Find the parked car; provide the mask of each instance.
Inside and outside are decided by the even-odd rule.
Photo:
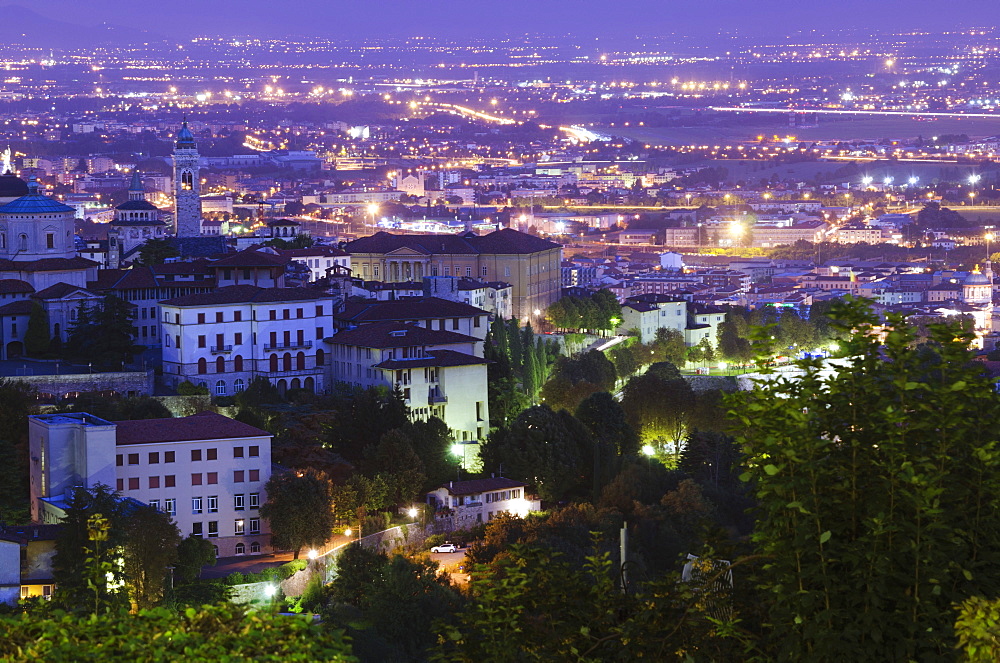
[[[458,550],[457,546],[453,543],[448,542],[431,548],[431,553],[453,553]]]

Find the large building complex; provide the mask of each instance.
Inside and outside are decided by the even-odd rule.
[[[205,412],[190,417],[112,422],[84,413],[29,416],[31,514],[34,522],[57,523],[63,516],[73,490],[103,484],[114,488],[125,497],[153,506],[171,516],[183,536],[193,535],[211,539],[219,556],[252,554],[270,551],[268,529],[258,510],[267,498],[263,489],[271,473],[271,435],[265,431],[217,414]]]
[[[350,242],[345,249],[350,254],[354,275],[365,280],[393,282],[419,281],[425,276],[451,276],[480,279],[484,281],[502,281],[510,284],[513,315],[522,320],[539,321],[549,305],[560,297],[562,248],[559,244],[511,229],[504,229],[480,236],[470,232],[460,235],[398,235],[382,232]]]

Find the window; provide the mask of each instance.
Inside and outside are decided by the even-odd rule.
[[[482,276],[485,277],[487,276],[487,268],[488,267],[484,266],[482,268]]]
[[[197,317],[198,324],[204,324],[206,319],[205,317],[205,313],[199,313],[198,312]]]
[[[139,465],[139,453],[129,453],[128,456],[128,465]]]
[[[254,445],[249,447],[249,454],[247,454],[251,457],[258,457],[259,455],[259,446]]]
[[[234,392],[238,393],[243,391],[245,387],[243,379],[236,379],[234,382]],[[242,370],[242,357],[237,357],[239,368],[236,370]]]
[[[234,483],[240,483],[244,482],[245,471],[241,470],[234,470]]]
[[[19,251],[28,251],[28,238],[26,234],[20,234],[19,237]]]
[[[159,452],[150,452],[148,455],[148,464],[159,464]]]
[[[317,349],[316,354],[316,366],[323,366],[325,363],[325,352],[321,349]]]
[[[234,522],[234,531],[235,535],[241,535],[245,534],[245,520],[241,519],[236,519]]]
[[[191,485],[202,485],[202,473],[193,473],[191,476]]]
[[[259,508],[259,497],[260,497],[259,493],[249,493],[249,509],[255,509]]]
[[[128,478],[128,490],[139,490],[139,477]]]
[[[315,308],[315,312],[316,316],[322,316],[323,314],[323,306],[319,305],[318,304]]]
[[[46,233],[46,248],[51,249],[55,248],[54,245],[55,241],[54,240],[54,233]]]
[[[191,461],[202,461],[202,451],[199,449],[192,449],[191,452]]]
[[[217,396],[226,396],[226,382],[221,380],[216,382],[215,388],[215,392]]]
[[[199,335],[197,338],[197,347],[200,348],[205,348],[206,346],[206,336],[204,335]]]
[[[218,484],[218,472],[207,472],[207,484],[209,485]]]
[[[148,487],[151,489],[158,489],[160,486],[160,476],[149,476],[148,479]]]
[[[218,496],[209,496],[207,499],[207,508],[209,513],[214,513],[218,512]]]
[[[236,310],[238,311],[234,311],[234,322],[238,322],[242,321],[242,311]]]
[[[257,469],[249,470],[249,482],[255,482],[260,480],[259,477],[260,471]]]
[[[116,490],[121,493],[124,489],[124,479],[120,478],[119,477],[116,481]]]
[[[202,537],[203,533],[203,523],[199,522],[194,522],[196,523],[192,523],[192,530],[191,535],[197,537]]]
[[[235,549],[235,554],[238,555],[244,555],[246,549],[245,545],[241,542],[236,544]]]
[[[208,538],[218,538],[218,521],[208,521]]]
[[[259,543],[257,542],[251,542],[250,549],[251,554],[260,553],[261,548]]]
[[[197,370],[198,374],[203,374],[207,373],[207,362],[206,358],[202,357],[203,358],[199,358],[197,365]]]
[[[164,454],[164,463],[171,463],[175,462],[175,451],[165,451]]]
[[[271,320],[275,320],[278,318],[276,317],[277,311],[275,310],[270,310],[269,313],[269,319]]]
[[[158,511],[160,511],[160,500],[153,499],[155,500],[149,500],[148,502],[149,506],[153,508]]]
[[[238,446],[233,448],[233,458],[240,458],[244,457],[244,447]]]
[[[239,372],[243,370],[243,359],[241,355],[236,355],[233,361],[233,369],[235,372]],[[237,380],[236,382],[241,384],[238,388],[234,382],[234,391],[242,391],[242,380]],[[241,334],[236,334],[237,338],[241,338]]]
[[[283,309],[282,312],[282,318],[286,320],[291,319],[291,313],[290,309]]]
[[[244,510],[245,506],[245,498],[244,494],[235,494],[234,497],[234,510],[240,511]]]
[[[471,277],[472,275],[472,268],[470,267],[466,267],[466,277]]]
[[[260,518],[249,518],[249,532],[252,534],[256,534],[260,533]]]
[[[474,327],[478,329],[481,325],[481,316],[476,316],[474,319]]]
[[[176,483],[175,475],[164,475],[164,486],[168,488],[175,487],[175,481]]]
[[[300,308],[296,308],[296,318],[304,318],[304,310]]]
[[[215,320],[218,324],[224,321],[224,316],[223,312],[220,311],[215,313]]]
[[[243,341],[242,340],[242,333],[235,333],[234,336],[234,345],[241,345]]]
[[[453,319],[452,320],[452,329],[454,330],[458,330],[459,328],[459,318],[455,318]]]
[[[322,340],[324,337],[324,328],[322,327],[317,327],[316,330],[316,337],[314,337],[318,340]]]
[[[217,448],[210,448],[206,450],[206,456],[207,460],[211,461],[213,460],[217,460]]]
[[[203,502],[202,497],[192,497],[192,514],[201,514],[203,511]]]
[[[124,466],[124,456],[121,454],[117,454],[116,457],[116,466]]]

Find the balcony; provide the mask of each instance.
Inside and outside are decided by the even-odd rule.
[[[264,351],[301,349],[308,349],[312,347],[312,341],[291,341],[287,343],[281,343],[270,345],[264,345]]]
[[[445,395],[438,393],[434,393],[428,395],[428,403],[432,405],[440,403],[447,403],[449,398]]]
[[[211,346],[211,353],[216,354],[231,353],[233,349],[233,345],[217,345],[215,346]]]

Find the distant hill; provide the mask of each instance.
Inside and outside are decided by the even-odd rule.
[[[86,26],[48,18],[24,6],[12,4],[0,6],[0,43],[52,49],[84,47],[113,42],[123,44],[141,41],[161,41],[164,37],[148,31],[125,28],[109,24]]]

